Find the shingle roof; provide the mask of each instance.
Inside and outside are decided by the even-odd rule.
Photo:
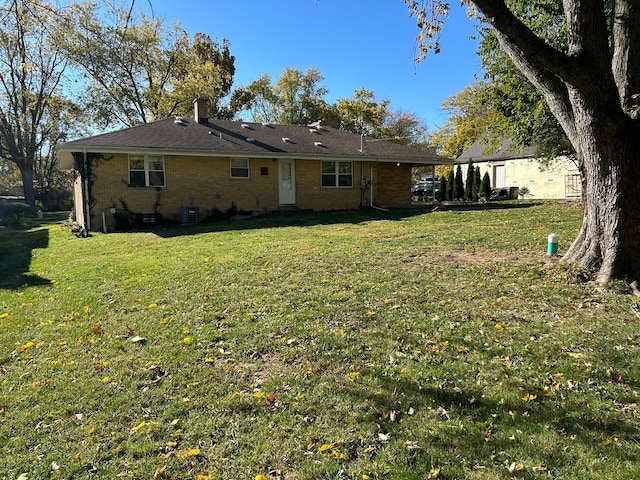
[[[119,152],[156,152],[165,154],[208,155],[311,158],[332,157],[366,158],[379,161],[419,164],[435,164],[454,163],[451,159],[444,158],[430,152],[383,140],[365,139],[362,152],[362,140],[359,135],[328,127],[311,127],[254,123],[223,120],[213,120],[200,124],[191,118],[170,118],[65,143],[58,147],[58,152],[77,152],[85,150],[92,152],[110,153]]]
[[[522,152],[512,145],[512,141],[508,140],[502,140],[498,149],[487,152],[487,145],[479,141],[476,142],[459,156],[456,161],[458,163],[467,163],[470,159],[474,162],[502,161],[515,159],[530,158],[534,156],[534,148],[528,148]]]

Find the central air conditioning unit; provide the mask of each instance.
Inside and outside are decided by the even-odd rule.
[[[181,225],[185,226],[186,225],[197,225],[199,221],[199,208],[192,206],[181,206]]]

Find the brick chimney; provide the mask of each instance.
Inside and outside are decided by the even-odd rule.
[[[207,99],[201,97],[194,100],[194,120],[200,124],[204,124],[208,123],[208,103]]]

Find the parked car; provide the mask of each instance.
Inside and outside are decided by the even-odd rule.
[[[423,180],[417,182],[412,186],[411,193],[413,197],[425,198],[433,198],[434,190],[434,182],[430,180]],[[439,182],[435,181],[435,192],[437,193],[439,190]]]

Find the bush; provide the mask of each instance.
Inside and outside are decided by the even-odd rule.
[[[447,200],[453,200],[454,198],[453,193],[454,195],[454,188],[455,182],[454,171],[452,168],[449,172],[447,179],[446,201]]]
[[[470,158],[468,165],[464,191],[464,199],[471,201],[473,200],[473,184],[475,176],[475,168],[472,160]]]
[[[0,201],[0,224],[12,226],[18,226],[20,223],[22,218],[26,216],[30,213],[30,208],[28,204],[17,202],[10,202]]]
[[[438,200],[442,201],[446,201],[447,200],[447,196],[448,182],[446,177],[443,177],[440,181],[440,188],[438,192]]]
[[[483,200],[488,201],[491,199],[492,191],[490,178],[488,172],[485,172],[481,182],[479,192],[478,194],[480,199],[485,199]]]
[[[459,200],[464,198],[464,183],[461,166],[458,164],[455,175],[452,194],[452,200]]]

